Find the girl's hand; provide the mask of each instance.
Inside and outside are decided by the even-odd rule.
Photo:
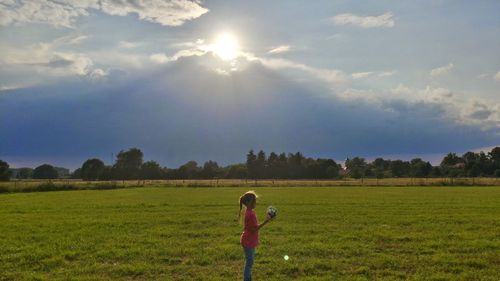
[[[274,219],[276,217],[272,217],[268,214],[266,214],[266,221],[270,221]]]

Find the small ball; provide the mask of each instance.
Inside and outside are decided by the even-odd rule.
[[[273,206],[269,206],[267,209],[267,213],[269,217],[274,218],[277,214],[278,210],[274,207]]]

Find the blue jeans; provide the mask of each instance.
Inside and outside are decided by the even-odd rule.
[[[255,252],[255,248],[249,248],[243,247],[243,248],[245,255],[244,277],[244,281],[251,281],[252,279],[252,268],[254,261]]]

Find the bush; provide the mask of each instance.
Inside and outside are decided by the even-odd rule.
[[[498,178],[499,176],[500,178],[500,169],[497,169],[496,171],[495,169],[494,176]]]
[[[45,182],[38,185],[34,186],[27,187],[22,189],[22,192],[41,192],[54,191],[73,190],[77,190],[77,187],[73,185],[65,184],[61,185],[57,185],[49,181],[50,182]]]

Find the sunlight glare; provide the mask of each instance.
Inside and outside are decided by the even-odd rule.
[[[213,52],[223,60],[232,60],[238,56],[240,51],[237,39],[232,34],[228,33],[221,33],[216,39],[214,43],[212,48]]]

